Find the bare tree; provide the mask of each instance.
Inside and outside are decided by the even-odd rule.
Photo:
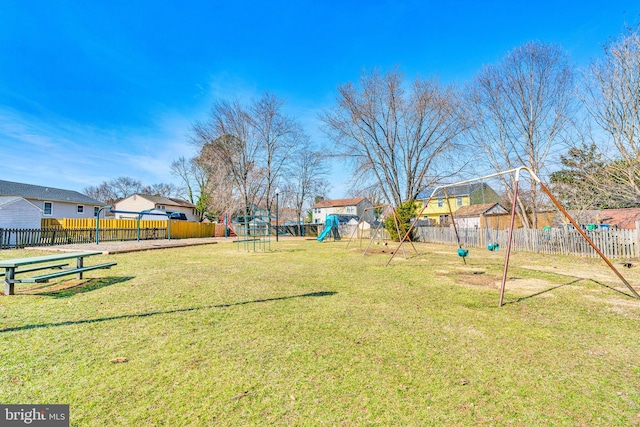
[[[564,142],[575,111],[573,93],[574,74],[566,55],[558,46],[535,42],[529,42],[509,52],[501,62],[484,68],[475,79],[469,91],[466,105],[472,124],[469,134],[473,143],[482,148],[494,171],[503,171],[525,165],[538,175],[543,171],[549,154],[553,148]],[[537,210],[540,205],[537,184],[532,180],[529,189],[525,193],[529,195],[528,200],[518,200],[518,214],[525,225],[537,227]],[[503,183],[507,189],[513,188],[512,176],[504,175]],[[532,211],[532,223],[528,221],[527,211]]]
[[[182,190],[183,195],[189,202],[194,203],[193,174],[191,162],[192,159],[188,160],[185,157],[181,157],[171,163],[171,174],[181,179],[184,186]]]
[[[213,190],[214,170],[220,166],[206,161],[205,157],[199,156],[186,160],[183,156],[171,163],[171,170],[173,175],[181,178],[184,185],[184,192],[187,199],[196,205],[196,209],[199,214],[200,222],[204,219],[205,215],[210,211]]]
[[[144,194],[157,196],[168,197],[176,197],[179,192],[178,188],[174,184],[168,183],[159,183],[145,186],[140,190],[140,194]]]
[[[201,148],[201,156],[212,162],[217,162],[225,165],[230,178],[233,182],[235,188],[239,193],[245,209],[258,202],[259,195],[263,193],[265,178],[265,172],[260,160],[261,141],[256,136],[250,112],[237,101],[217,101],[212,107],[208,121],[196,123],[193,128],[193,142]]]
[[[111,205],[117,198],[111,187],[108,182],[104,182],[97,186],[90,186],[83,189],[83,194],[105,203],[107,205]]]
[[[425,186],[433,184],[431,178],[438,175],[437,171],[439,166],[453,175],[452,164],[442,165],[447,153],[454,147],[456,139],[466,126],[457,96],[452,88],[443,88],[434,80],[417,79],[405,89],[403,74],[396,70],[383,73],[376,71],[362,75],[359,87],[351,83],[339,87],[336,107],[321,114],[321,119],[324,123],[323,130],[327,136],[336,142],[338,154],[353,163],[355,175],[360,178],[362,186],[378,184],[386,200],[399,205],[406,200],[414,199]]]
[[[626,34],[604,47],[604,58],[593,62],[586,73],[587,82],[581,94],[586,108],[595,122],[609,138],[610,145],[598,144],[608,161],[609,175],[617,185],[616,190],[621,199],[640,201],[640,36],[639,31],[630,29]],[[609,185],[606,191],[614,190]]]
[[[314,150],[307,135],[304,140],[298,147],[292,159],[288,174],[290,177],[285,185],[285,190],[286,200],[290,200],[294,206],[297,220],[303,217],[303,212],[305,208],[310,206],[318,195],[324,195],[328,184],[326,178],[328,171],[328,167],[326,163],[326,158],[320,151]]]
[[[274,189],[292,149],[298,144],[300,139],[305,137],[299,124],[293,119],[283,114],[282,109],[285,101],[266,91],[258,101],[254,101],[251,106],[251,116],[255,130],[255,135],[258,139],[262,148],[263,162],[265,166],[265,203],[267,208],[272,209],[272,194]]]
[[[208,121],[194,124],[192,140],[201,150],[199,158],[207,165],[212,165],[233,183],[233,190],[239,197],[245,207],[255,205],[271,208],[274,190],[295,147],[304,141],[305,136],[299,122],[281,112],[285,101],[268,92],[246,106],[237,101],[232,102],[224,100],[215,102],[211,110]]]
[[[110,181],[105,181],[96,187],[88,187],[83,190],[84,194],[88,195],[104,202],[109,205],[112,205],[115,201],[123,199],[133,194],[141,193],[144,187],[141,181],[128,177],[121,176]]]
[[[141,193],[143,186],[142,182],[136,179],[128,177],[122,176],[108,182],[111,187],[115,195],[119,199],[123,199],[129,196],[137,193]]]

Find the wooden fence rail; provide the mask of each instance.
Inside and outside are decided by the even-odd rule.
[[[589,245],[577,230],[569,228],[542,230],[520,228],[513,231],[513,249],[546,254],[556,254],[598,257],[597,253]],[[626,259],[638,257],[638,230],[614,230],[599,229],[584,231],[588,236],[607,257],[613,259]],[[486,247],[492,243],[498,243],[502,249],[506,248],[508,236],[508,230],[491,230],[471,228],[467,229],[458,229],[461,244],[466,247]],[[446,227],[416,227],[416,240],[424,242],[452,244],[457,244],[456,236],[452,228]]]

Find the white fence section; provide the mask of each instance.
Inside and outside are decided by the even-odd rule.
[[[559,228],[548,230],[540,230],[522,228],[513,230],[513,249],[548,254],[559,254],[598,257],[597,253],[590,246],[577,230],[570,228]],[[598,229],[596,230],[585,230],[586,234],[607,257],[613,259],[625,259],[638,257],[638,230],[616,230]],[[503,229],[499,231],[473,228],[458,230],[461,243],[466,247],[485,247],[493,243],[499,243],[501,250],[507,247],[508,231]],[[415,227],[415,240],[423,242],[453,244],[457,244],[456,236],[452,227]]]

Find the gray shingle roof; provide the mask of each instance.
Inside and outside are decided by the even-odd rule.
[[[195,205],[185,200],[176,198],[169,198],[161,196],[148,195],[144,194],[136,194],[136,195],[144,198],[157,204],[167,205],[172,206],[179,206],[191,208],[195,208]]]
[[[490,187],[485,183],[477,182],[475,183],[464,184],[446,187],[446,192],[449,197],[467,196],[473,193],[477,190],[482,189],[483,185],[485,190]],[[428,199],[432,194],[434,189],[432,188],[430,189],[426,189],[420,192],[417,197],[418,200]],[[444,192],[442,188],[439,188],[433,196],[435,198],[444,198]]]
[[[33,199],[49,201],[56,201],[72,203],[80,203],[90,205],[102,205],[103,203],[97,200],[75,191],[27,184],[0,180],[0,196],[17,196],[29,199]]]

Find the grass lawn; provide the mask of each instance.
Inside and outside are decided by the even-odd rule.
[[[434,245],[417,245],[420,256],[398,257],[385,269],[389,252],[364,256],[359,248],[345,248],[346,243],[282,240],[265,253],[246,253],[232,243],[112,255],[116,268],[89,272],[85,281],[66,280],[38,289],[41,285],[17,285],[18,296],[0,297],[0,403],[70,403],[72,425],[88,426],[326,425],[468,425],[569,426],[640,425],[640,301],[623,294],[626,290],[600,260],[515,253],[512,257],[504,308],[497,307],[504,252],[472,250],[466,266],[456,254],[456,248]],[[640,292],[640,265],[621,271]],[[0,259],[38,255],[32,251],[0,251]],[[126,358],[126,363],[112,363],[117,358]]]

